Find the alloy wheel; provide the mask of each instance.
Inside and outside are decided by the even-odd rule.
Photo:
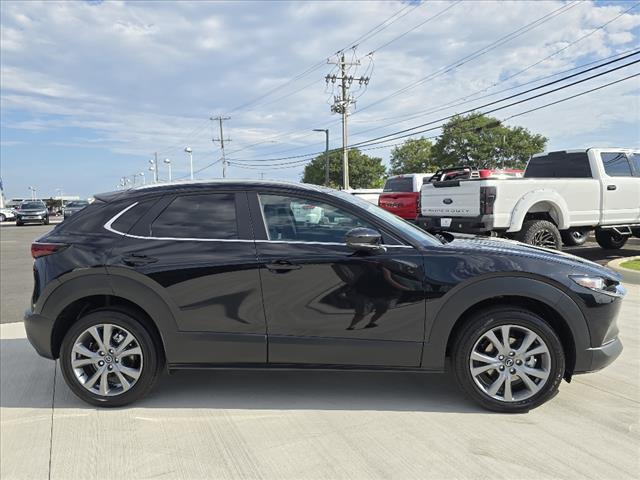
[[[117,396],[131,389],[141,376],[143,367],[143,353],[139,343],[135,336],[123,327],[114,324],[106,323],[92,326],[83,331],[75,340],[71,353],[71,366],[78,383],[92,393],[102,396]]]
[[[542,229],[534,233],[532,244],[538,246],[549,248],[556,248],[556,241],[554,236],[552,232],[546,229]]]
[[[469,358],[469,366],[472,378],[483,393],[494,399],[506,402],[515,402],[529,399],[541,390],[549,378],[551,367],[551,355],[548,347],[540,336],[528,328],[517,325],[502,325],[492,328],[481,335],[474,345]]]

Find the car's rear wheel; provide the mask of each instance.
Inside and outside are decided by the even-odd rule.
[[[596,231],[595,235],[597,243],[604,249],[621,249],[626,243],[629,237],[619,233],[612,229],[602,229]]]
[[[24,225],[23,222],[19,221],[16,221],[16,226],[22,226]]]
[[[475,401],[487,409],[499,412],[510,413],[526,412],[541,405],[556,394],[564,373],[565,359],[562,345],[555,331],[539,316],[521,308],[502,307],[480,312],[468,321],[457,337],[452,354],[455,374],[460,387]]]
[[[119,311],[109,310],[97,310],[83,317],[71,327],[63,339],[60,355],[61,369],[66,382],[73,392],[84,401],[97,406],[113,407],[125,405],[141,398],[147,394],[154,384],[159,372],[158,350],[151,336],[139,321],[129,315]]]
[[[562,239],[559,230],[552,222],[545,220],[530,220],[523,223],[522,229],[516,234],[516,239],[520,241],[531,245],[560,250],[562,243]]]
[[[571,230],[561,231],[561,237],[563,242],[565,246],[580,246],[587,242],[588,235],[589,231],[578,229],[569,229]]]

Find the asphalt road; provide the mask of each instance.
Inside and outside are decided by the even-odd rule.
[[[0,323],[8,323],[21,321],[24,311],[28,305],[33,286],[32,267],[32,260],[30,254],[30,245],[32,241],[43,235],[54,226],[29,225],[21,227],[5,223],[0,228]],[[588,259],[603,264],[617,258],[631,256],[640,255],[640,239],[631,238],[627,243],[624,249],[607,251],[602,249],[593,241],[588,241],[584,246],[578,247],[566,248],[565,251]]]

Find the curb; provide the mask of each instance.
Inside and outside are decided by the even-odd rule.
[[[635,256],[633,257],[627,257],[613,260],[607,264],[608,267],[616,271],[622,275],[624,281],[629,283],[638,284],[640,285],[640,271],[631,270],[626,268],[621,267],[620,264],[631,260],[640,260],[640,256]]]

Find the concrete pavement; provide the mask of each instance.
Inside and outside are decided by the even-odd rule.
[[[448,376],[403,373],[295,372],[192,372],[163,377],[148,398],[126,409],[95,409],[75,399],[52,362],[39,358],[25,339],[21,323],[0,325],[0,477],[6,479],[205,478],[227,479],[240,478],[292,479],[309,478],[468,478],[472,479],[611,478],[637,478],[640,463],[640,286],[630,285],[619,322],[626,350],[614,364],[599,373],[575,377],[571,384],[563,383],[557,397],[537,410],[523,415],[489,414],[466,400]]]

